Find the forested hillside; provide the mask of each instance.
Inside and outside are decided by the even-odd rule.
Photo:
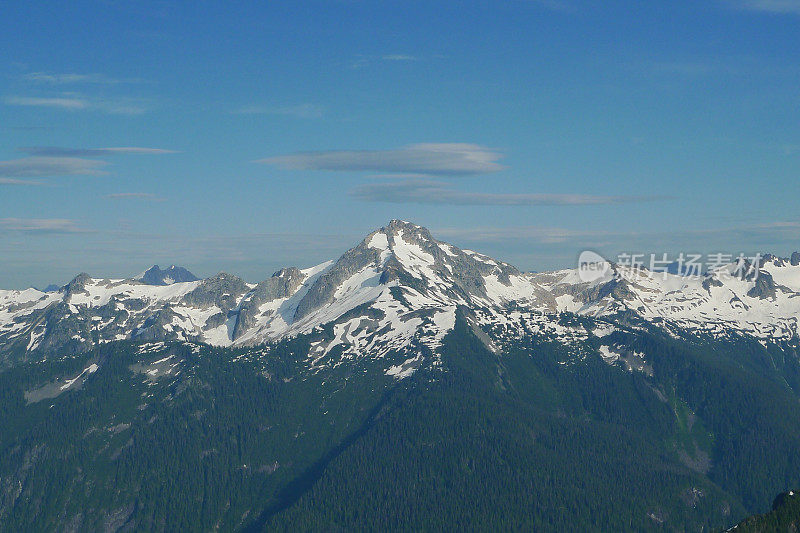
[[[614,343],[646,351],[651,368],[633,372],[604,361],[591,338],[578,353],[561,343],[529,337],[504,354],[491,351],[465,315],[459,315],[455,328],[443,340],[438,363],[402,378],[386,373],[386,360],[349,360],[332,353],[325,368],[311,368],[305,363],[311,340],[305,336],[260,348],[222,349],[187,343],[111,343],[85,354],[20,365],[0,374],[0,522],[2,530],[117,530],[121,528],[203,530],[212,528],[258,530],[438,529],[442,528],[566,530],[709,530],[727,528],[750,513],[763,512],[782,487],[800,485],[800,405],[792,386],[797,364],[783,351],[771,352],[742,338],[723,341],[673,339],[656,331],[615,332]]]

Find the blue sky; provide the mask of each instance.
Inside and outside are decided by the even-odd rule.
[[[427,226],[440,238],[534,270],[573,266],[579,252],[589,247],[610,257],[620,252],[773,252],[783,255],[800,248],[800,217],[797,209],[800,163],[800,0],[636,1],[519,0],[474,2],[348,1],[257,3],[108,1],[4,5],[0,30],[0,287],[15,288],[65,282],[82,270],[96,276],[130,276],[153,264],[183,264],[201,276],[227,270],[254,282],[285,265],[307,266],[336,256],[394,217]]]

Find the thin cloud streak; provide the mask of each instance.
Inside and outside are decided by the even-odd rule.
[[[394,53],[390,54],[378,55],[356,54],[350,63],[350,68],[355,69],[359,69],[379,63],[408,63],[420,61],[424,59],[422,57],[404,53]],[[440,56],[430,56],[433,57],[442,57]]]
[[[10,178],[4,178],[0,177],[0,185],[13,185],[32,186],[36,186],[43,185],[43,183],[38,181],[30,180],[26,180]]]
[[[321,118],[324,114],[324,107],[314,104],[307,103],[298,105],[282,106],[277,106],[253,105],[243,107],[234,112],[235,114],[250,115],[270,115],[285,116],[306,119],[312,119]]]
[[[34,97],[30,96],[7,96],[3,101],[8,105],[30,107],[44,107],[76,112],[81,111],[93,111],[116,115],[138,115],[147,111],[150,107],[145,100],[134,98],[107,98],[93,99],[77,96]]]
[[[119,147],[97,148],[72,148],[41,146],[34,146],[30,147],[20,147],[18,150],[33,156],[60,157],[90,157],[120,154],[173,154],[178,152],[172,150],[156,148],[136,147]]]
[[[410,203],[436,205],[474,205],[497,206],[534,206],[557,205],[596,205],[651,201],[664,198],[656,196],[603,196],[572,194],[506,193],[481,193],[460,191],[452,188],[446,183],[429,180],[403,180],[398,182],[365,184],[357,187],[351,191],[351,196],[362,201],[393,203]]]
[[[581,230],[553,227],[519,226],[521,227],[503,228],[484,227],[470,228],[443,228],[432,230],[436,234],[446,238],[464,239],[474,242],[490,242],[494,243],[506,241],[511,242],[532,242],[544,244],[559,243],[588,238],[606,238],[610,236],[620,236],[624,234],[602,230]]]
[[[72,73],[56,73],[39,71],[37,72],[31,72],[20,76],[21,80],[41,84],[59,85],[80,84],[111,85],[133,83],[142,83],[144,80],[137,78],[114,78],[103,74],[95,73],[86,74]]]
[[[21,79],[28,81],[55,84],[67,84],[94,81],[102,78],[98,75],[91,75],[70,73],[62,74],[55,74],[43,72],[32,72],[21,76]]]
[[[448,176],[483,174],[502,170],[506,167],[496,162],[504,156],[496,151],[476,144],[456,143],[429,143],[412,145],[401,148],[386,150],[340,150],[304,152],[261,159],[255,162],[268,164],[294,170],[362,171],[398,173],[413,173]]]
[[[147,200],[157,202],[162,202],[167,199],[152,193],[136,192],[125,192],[123,193],[115,193],[107,195],[107,198],[112,199],[134,199]]]
[[[77,98],[55,97],[28,97],[12,96],[5,99],[6,105],[40,107],[48,107],[72,111],[85,109],[89,108],[89,102],[83,99]]]
[[[29,157],[15,160],[0,161],[0,177],[15,178],[22,178],[73,175],[87,175],[96,176],[108,174],[103,169],[108,163],[104,161],[67,157]]]
[[[418,61],[418,57],[406,54],[390,54],[382,56],[382,60],[387,61]]]
[[[0,219],[0,235],[9,232],[40,233],[46,234],[59,233],[77,233],[86,232],[87,230],[80,228],[74,220],[68,219],[58,219],[54,218],[48,219],[5,218],[4,218]]]
[[[521,244],[553,245],[564,244],[575,254],[582,249],[599,246],[632,252],[652,252],[676,249],[687,252],[698,251],[709,253],[715,251],[706,244],[712,240],[749,248],[754,252],[769,253],[779,253],[778,247],[790,252],[797,250],[787,248],[786,243],[795,246],[800,236],[800,221],[782,221],[749,226],[737,226],[720,228],[652,230],[638,231],[634,230],[580,229],[528,226],[510,227],[438,228],[431,231],[444,238],[476,243],[480,246],[510,246],[517,254]],[[717,244],[716,251],[721,250]]]

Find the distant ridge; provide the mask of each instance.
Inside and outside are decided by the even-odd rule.
[[[219,346],[264,344],[329,326],[335,329],[314,346],[314,357],[341,352],[350,357],[377,357],[402,350],[415,365],[421,361],[417,347],[435,350],[454,325],[457,309],[468,310],[475,326],[489,332],[496,347],[525,335],[532,326],[566,344],[590,334],[585,328],[565,328],[558,317],[564,313],[610,321],[631,317],[677,335],[702,334],[719,338],[741,333],[763,342],[789,341],[800,336],[800,253],[784,259],[767,253],[742,276],[734,262],[700,276],[654,273],[626,265],[610,264],[607,274],[597,279],[584,279],[578,269],[524,274],[510,264],[436,240],[425,227],[394,219],[337,258],[309,268],[286,267],[256,284],[224,272],[203,280],[178,265],[163,269],[156,265],[132,279],[110,279],[81,274],[57,292],[0,290],[0,353],[78,353],[116,340],[192,340]],[[603,352],[610,365],[624,359],[609,341]]]
[[[170,285],[174,283],[190,282],[199,280],[199,278],[185,268],[173,265],[166,269],[160,269],[159,265],[154,265],[140,276],[137,280],[149,285]]]

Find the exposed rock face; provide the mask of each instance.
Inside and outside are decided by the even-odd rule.
[[[702,283],[702,287],[710,293],[712,287],[722,287],[723,283],[719,280],[712,276],[708,276],[704,278]]]
[[[486,296],[484,276],[493,275],[497,276],[499,282],[507,286],[510,282],[509,276],[521,273],[514,267],[474,252],[468,252],[449,246],[445,248],[434,238],[426,228],[394,219],[387,227],[381,230],[391,235],[396,236],[401,234],[404,241],[420,247],[426,253],[433,257],[433,270],[442,275],[448,275],[452,280],[465,294],[481,296]]]
[[[86,284],[90,283],[93,279],[87,273],[83,272],[83,273],[78,274],[75,278],[62,288],[63,292],[65,293],[65,297],[69,298],[68,297],[74,294],[86,292],[85,288]]]
[[[183,303],[195,307],[203,307],[216,306],[226,312],[236,307],[240,297],[249,291],[250,287],[241,279],[236,276],[222,272],[213,277],[206,279],[195,289],[187,294],[183,298]]]
[[[623,279],[617,278],[597,287],[599,288],[596,293],[589,301],[598,300],[609,296],[619,300],[633,300],[636,298],[636,294],[631,290],[629,283]]]
[[[299,303],[294,316],[294,320],[300,320],[312,312],[329,303],[333,300],[334,293],[343,282],[369,265],[379,266],[380,251],[369,247],[365,239],[361,244],[342,255],[328,272],[319,277]]]
[[[244,300],[240,306],[236,323],[233,333],[233,341],[238,339],[258,323],[259,308],[263,305],[278,299],[288,298],[295,293],[306,277],[296,266],[279,270],[270,278],[258,284],[255,288]]]
[[[299,304],[294,318],[299,321],[316,310],[331,302],[337,289],[345,280],[369,267],[373,267],[379,276],[380,284],[396,281],[413,288],[424,295],[427,291],[428,282],[434,279],[445,279],[450,283],[446,291],[467,301],[471,297],[487,298],[485,276],[494,275],[502,285],[510,285],[510,275],[520,275],[519,271],[512,266],[473,252],[469,253],[441,243],[432,237],[428,229],[404,221],[392,220],[388,225],[369,235],[356,247],[345,253],[328,272],[317,280]]]
[[[157,311],[148,317],[140,327],[135,330],[132,336],[134,338],[143,340],[162,341],[171,339],[175,337],[167,326],[171,325],[174,318],[178,315],[168,306]]]
[[[772,276],[768,272],[761,270],[755,280],[755,286],[748,291],[747,295],[755,298],[764,299],[768,298],[774,300],[776,297],[777,292],[775,283]]]
[[[98,344],[122,339],[195,340],[217,345],[252,345],[298,334],[324,332],[324,340],[314,345],[315,357],[323,358],[334,345],[344,344],[353,356],[395,351],[422,345],[433,351],[454,323],[455,311],[460,309],[486,332],[495,327],[510,338],[526,330],[571,335],[559,321],[562,313],[626,320],[628,324],[644,321],[690,332],[703,330],[715,335],[730,331],[772,339],[797,338],[800,312],[800,252],[787,259],[766,254],[756,265],[732,263],[703,277],[664,274],[613,264],[602,279],[584,280],[577,269],[523,274],[506,263],[438,241],[423,227],[394,219],[335,260],[303,270],[284,268],[258,284],[251,284],[224,272],[205,280],[184,282],[164,278],[165,271],[178,275],[178,268],[149,270],[153,277],[123,280],[94,279],[82,273],[57,292],[0,290],[0,359],[36,353],[65,355],[90,349]]]
[[[758,268],[762,267],[768,263],[772,263],[777,266],[784,266],[786,262],[785,258],[781,258],[772,254],[767,253],[763,255],[758,263]]]
[[[297,267],[288,267],[275,272],[272,277],[258,284],[254,290],[251,300],[262,303],[266,303],[274,300],[291,296],[302,283],[306,276]]]
[[[58,350],[68,354],[76,353],[90,348],[92,344],[89,340],[90,317],[88,311],[83,309],[78,309],[78,313],[71,313],[68,304],[63,302],[48,307],[40,324],[45,327],[42,331],[42,341],[37,347],[44,351]]]
[[[139,279],[143,283],[150,285],[169,285],[175,283],[188,282],[200,280],[195,275],[185,268],[173,265],[166,269],[160,269],[158,265],[154,265],[143,274]]]

